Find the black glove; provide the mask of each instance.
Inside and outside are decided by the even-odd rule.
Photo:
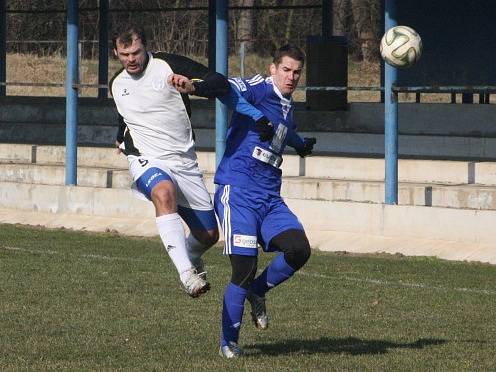
[[[271,141],[274,135],[274,128],[272,123],[264,116],[264,117],[260,118],[255,124],[256,129],[259,134],[259,137],[261,141]]]
[[[296,150],[297,154],[301,157],[304,157],[310,155],[312,152],[313,148],[317,141],[316,138],[312,137],[310,138],[304,138],[304,144],[302,148]]]

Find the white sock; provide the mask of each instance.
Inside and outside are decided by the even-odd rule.
[[[159,233],[165,248],[168,254],[176,268],[180,276],[181,281],[183,282],[188,279],[191,274],[192,265],[186,250],[186,241],[184,229],[180,217],[176,212],[171,214],[163,215],[156,218],[156,222]]]
[[[186,239],[186,245],[188,253],[189,259],[190,257],[191,262],[193,262],[202,256],[209,247],[200,242],[190,233]]]

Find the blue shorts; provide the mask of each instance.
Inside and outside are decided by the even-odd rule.
[[[270,194],[263,191],[253,191],[230,185],[220,185],[216,191],[214,201],[215,210],[222,226],[225,240],[224,247],[224,254],[228,255],[233,254],[239,255],[254,256],[258,255],[258,243],[265,252],[278,250],[271,244],[272,238],[289,229],[305,230],[298,219],[287,206],[279,194]]]

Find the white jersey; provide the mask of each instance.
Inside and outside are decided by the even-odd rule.
[[[125,69],[114,78],[111,87],[111,92],[118,110],[129,130],[135,146],[143,156],[162,159],[173,158],[178,156],[196,160],[191,123],[181,95],[176,89],[167,84],[168,78],[173,72],[169,64],[162,59],[154,58],[152,54],[148,53],[149,60],[144,73],[136,77],[127,73]]]

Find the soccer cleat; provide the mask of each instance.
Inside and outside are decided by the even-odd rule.
[[[250,303],[251,307],[251,313],[252,319],[256,327],[262,330],[266,330],[268,327],[268,317],[266,312],[265,297],[258,296],[250,290],[247,295],[247,299]]]
[[[192,268],[190,277],[182,283],[182,287],[187,294],[194,298],[196,298],[205,293],[210,289],[210,284],[198,274],[196,270]]]
[[[191,261],[196,271],[201,278],[206,281],[207,279],[207,271],[206,273],[205,268],[204,261],[200,258],[196,258]]]
[[[237,358],[243,355],[243,350],[239,347],[237,343],[231,341],[225,346],[221,346],[219,350],[219,355],[226,358]]]

